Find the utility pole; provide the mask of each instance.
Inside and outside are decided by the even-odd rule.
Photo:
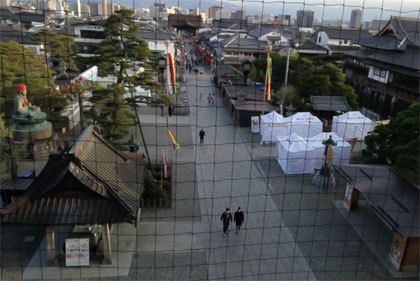
[[[287,56],[286,69],[284,81],[284,84],[287,88],[288,80],[289,64],[290,56],[290,48],[289,46]]]
[[[282,94],[281,107],[280,114],[283,115],[284,113],[284,101],[287,94],[288,76],[289,69],[290,53],[290,47],[288,47],[287,59],[286,64],[286,68],[284,80],[284,91]]]

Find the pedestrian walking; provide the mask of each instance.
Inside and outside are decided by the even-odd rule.
[[[244,221],[244,214],[240,207],[239,206],[237,210],[234,214],[234,221],[236,225],[236,233],[237,235],[239,231],[241,226]]]
[[[205,133],[203,129],[201,129],[199,133],[200,140],[200,144],[203,144],[205,135]]]
[[[209,106],[211,104],[212,100],[211,94],[209,94],[207,98]]]
[[[225,208],[227,209],[222,213],[221,218],[222,223],[223,221],[223,237],[226,236],[227,231],[228,233],[228,228],[230,223],[232,220],[232,216],[229,208]]]

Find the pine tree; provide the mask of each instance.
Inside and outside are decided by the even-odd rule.
[[[127,87],[132,89],[137,86],[141,86],[145,88],[154,90],[157,87],[152,78],[152,71],[149,65],[151,56],[146,42],[136,37],[136,33],[138,29],[133,19],[133,11],[126,9],[121,9],[108,18],[104,26],[105,39],[101,42],[97,52],[97,58],[96,62],[99,69],[99,75],[104,76],[112,75],[117,78],[115,84],[106,89],[93,92],[93,100],[101,110],[101,115],[98,122],[104,136],[112,142],[117,142],[122,139],[127,135],[129,126],[134,123],[130,121],[134,118],[133,112],[128,103],[123,97]]]
[[[15,88],[17,84],[22,83],[28,85],[28,96],[31,102],[42,107],[44,110],[49,111],[50,99],[51,90],[55,88],[55,84],[52,80],[54,73],[48,69],[45,63],[20,44],[15,42],[7,42],[5,43],[0,43],[0,75],[2,82],[0,83],[1,101],[0,107],[1,111],[5,113],[5,119],[10,118],[13,111],[13,103],[16,92]]]
[[[384,164],[389,162],[398,169],[404,171],[410,171],[417,175],[420,168],[420,161],[418,156],[420,152],[420,103],[414,104],[408,109],[399,113],[396,117],[391,119],[389,124],[377,126],[373,132],[365,138],[366,148],[363,152],[364,156],[368,157],[376,161],[375,162]]]

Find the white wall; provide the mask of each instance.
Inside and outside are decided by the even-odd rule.
[[[352,46],[351,41],[352,40],[342,39],[331,39],[330,37],[329,41],[329,45],[338,46]]]
[[[97,25],[76,25],[78,26],[74,26],[74,35],[77,37],[81,37],[81,30],[87,30],[92,31],[103,32],[104,31],[104,27]]]
[[[330,40],[328,36],[325,32],[321,31],[319,32],[318,32],[316,44],[319,46],[328,46],[328,45],[330,41]]]

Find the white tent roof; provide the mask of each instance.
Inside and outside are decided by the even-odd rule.
[[[349,123],[367,124],[371,124],[374,122],[373,121],[365,116],[359,111],[349,111],[351,112],[347,112],[338,116],[337,117],[338,122]]]
[[[267,123],[278,123],[283,121],[283,116],[279,114],[275,111],[273,111],[269,113],[264,115],[261,115],[261,121]]]
[[[292,123],[308,123],[308,122],[312,123],[319,122],[317,123],[322,123],[322,121],[320,119],[313,115],[309,112],[298,112],[293,115],[289,117],[286,118],[284,118],[289,120],[286,120]]]
[[[289,152],[310,151],[314,149],[310,147],[309,147],[306,140],[295,133],[292,133],[286,140],[286,138],[278,139],[281,144],[281,145],[288,149]]]

